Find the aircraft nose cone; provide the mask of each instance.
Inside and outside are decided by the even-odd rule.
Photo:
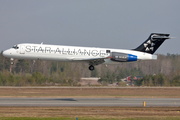
[[[3,51],[3,56],[8,57],[8,55],[10,55],[9,51],[8,50],[4,50],[6,51]]]

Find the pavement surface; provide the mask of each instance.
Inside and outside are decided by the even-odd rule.
[[[142,107],[143,105],[144,100],[145,102],[145,106],[147,107],[158,106],[163,107],[168,106],[179,107],[180,105],[180,98],[0,98],[0,106],[119,106],[138,107]]]

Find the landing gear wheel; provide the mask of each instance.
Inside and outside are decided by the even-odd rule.
[[[89,68],[89,70],[93,71],[94,70],[94,66],[92,65],[90,65]]]

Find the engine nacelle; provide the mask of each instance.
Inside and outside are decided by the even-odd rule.
[[[122,62],[126,62],[137,61],[137,56],[135,55],[122,53],[114,52],[112,52],[111,55],[112,58],[110,59],[113,61]]]

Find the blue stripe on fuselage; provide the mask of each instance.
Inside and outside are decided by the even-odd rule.
[[[137,56],[136,55],[128,54],[128,61],[137,61]]]

